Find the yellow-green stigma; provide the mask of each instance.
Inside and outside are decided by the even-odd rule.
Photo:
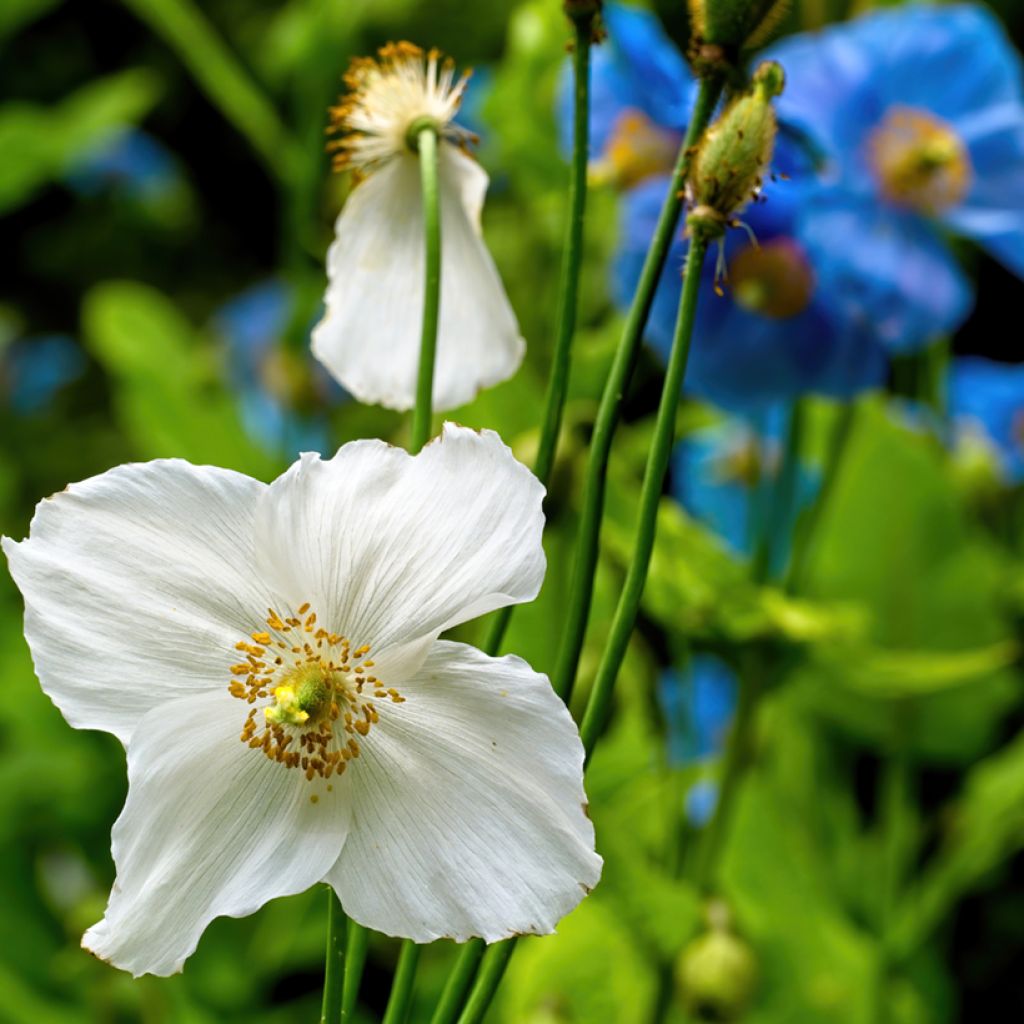
[[[296,669],[287,682],[275,687],[272,692],[276,702],[263,710],[267,721],[278,724],[302,725],[311,720],[315,722],[327,715],[335,687],[334,677],[318,664],[310,664]]]
[[[728,277],[734,299],[738,305],[751,312],[773,319],[788,319],[804,311],[810,303],[815,287],[814,274],[800,245],[791,239],[779,238],[763,244],[746,246],[730,262]]]
[[[972,175],[970,157],[963,141],[952,126],[928,111],[899,105],[891,107],[869,139],[869,159],[884,196],[894,203],[931,214],[936,214],[961,202],[970,187]]]

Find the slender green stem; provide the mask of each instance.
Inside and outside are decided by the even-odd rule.
[[[363,969],[365,964],[369,934],[368,930],[350,919],[348,923],[341,1015],[340,1020],[348,1023],[354,1019]]]
[[[438,139],[436,127],[430,126],[422,129],[417,136],[422,188],[425,247],[424,299],[420,355],[415,404],[412,427],[411,450],[415,455],[431,436],[432,400],[440,301],[441,249],[440,206],[438,170]]]
[[[615,683],[635,624],[654,546],[657,522],[657,513],[674,440],[677,407],[687,365],[707,242],[703,234],[697,233],[691,240],[685,268],[675,332],[641,490],[637,532],[633,553],[602,657],[581,725],[581,736],[588,759],[610,711]]]
[[[814,542],[824,514],[830,502],[844,459],[855,422],[857,407],[855,402],[847,402],[841,406],[831,433],[828,452],[824,466],[822,481],[817,496],[797,529],[790,561],[784,583],[785,589],[791,593],[800,591],[804,586]]]
[[[513,937],[491,946],[483,957],[478,976],[464,1008],[458,1019],[457,1024],[479,1024],[486,1013],[501,981],[518,940]]]
[[[340,1017],[342,998],[342,985],[345,956],[345,932],[346,918],[333,888],[327,885],[328,907],[328,923],[325,962],[324,986],[320,1024],[337,1024]]]
[[[537,453],[533,466],[534,474],[546,486],[550,479],[560,433],[568,385],[572,345],[576,325],[579,283],[582,260],[587,183],[589,132],[589,71],[594,11],[573,19],[574,107],[573,153],[569,181],[569,214],[562,256],[555,342]],[[487,637],[486,650],[497,655],[514,610],[513,605],[499,611],[492,620]]]
[[[702,79],[686,136],[681,146],[666,196],[601,400],[591,439],[574,567],[562,644],[553,676],[554,689],[568,703],[574,685],[590,610],[604,500],[608,460],[623,398],[635,364],[636,357],[664,264],[679,221],[691,150],[708,124],[722,87],[721,78]]]
[[[429,1024],[451,1024],[458,1015],[485,951],[485,943],[480,939],[472,939],[462,946],[454,967],[447,979],[444,990]]]
[[[417,965],[422,946],[407,940],[402,945],[387,1006],[382,1024],[404,1024],[409,1010]]]

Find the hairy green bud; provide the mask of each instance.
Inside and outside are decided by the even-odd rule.
[[[738,1020],[748,1008],[756,986],[757,976],[757,963],[753,953],[745,942],[725,927],[712,925],[710,930],[694,939],[683,951],[677,964],[676,974],[681,996],[688,1013],[700,1021],[728,1022]]]
[[[789,8],[789,0],[688,0],[696,46],[717,46],[737,54],[750,52],[762,47],[773,38]]]
[[[719,117],[704,133],[692,160],[689,181],[689,197],[692,208],[686,221],[691,230],[702,231],[707,239],[721,236],[735,215],[757,195],[772,158],[777,123],[772,101],[782,90],[784,77],[781,67],[773,62],[764,62],[757,69],[749,89],[732,100]]]

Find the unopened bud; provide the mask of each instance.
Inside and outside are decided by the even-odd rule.
[[[677,979],[682,999],[688,1013],[700,1021],[732,1022],[739,1019],[750,1004],[757,980],[757,962],[752,952],[744,941],[727,929],[713,928],[692,941],[684,950],[677,964]]]
[[[735,214],[756,197],[771,161],[777,125],[772,99],[782,91],[784,76],[781,68],[776,62],[764,62],[758,68],[749,89],[732,100],[719,117],[704,133],[692,160],[689,181],[691,210],[686,221],[692,230],[701,230],[708,239],[721,236]]]
[[[701,46],[718,46],[738,54],[751,52],[762,47],[773,38],[789,7],[788,0],[689,0],[689,5],[694,36]]]

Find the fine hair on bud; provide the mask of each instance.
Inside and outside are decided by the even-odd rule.
[[[705,131],[693,157],[688,187],[690,207],[687,223],[691,230],[700,231],[708,238],[720,237],[736,215],[757,196],[772,158],[777,123],[772,101],[782,90],[784,77],[781,67],[773,62],[763,62],[756,70],[749,88],[732,100],[714,123]]]

